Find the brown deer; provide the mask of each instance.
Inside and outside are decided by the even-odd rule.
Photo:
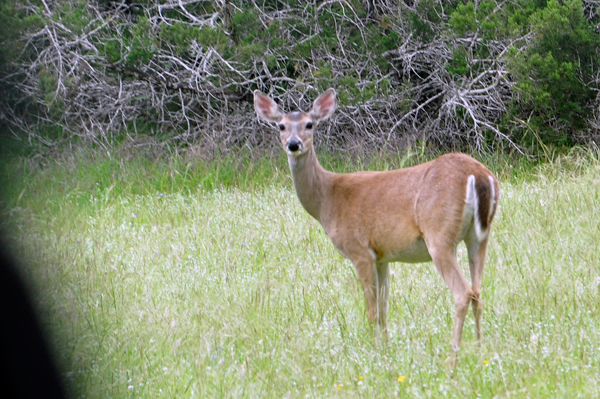
[[[459,350],[465,316],[471,302],[475,319],[477,341],[481,338],[480,320],[482,309],[480,286],[491,224],[499,201],[499,186],[497,180],[485,166],[468,155],[457,153],[444,155],[435,160],[413,167],[381,172],[334,173],[323,169],[317,160],[313,146],[313,136],[317,123],[331,116],[336,107],[335,90],[329,89],[316,99],[310,112],[293,112],[285,114],[272,99],[258,90],[254,92],[254,103],[257,114],[266,121],[276,123],[280,130],[280,140],[287,154],[294,185],[301,204],[311,216],[318,220],[340,254],[351,260],[363,285],[368,319],[372,323],[376,323],[375,334],[387,338],[386,317],[388,308],[389,280],[389,262],[397,261],[411,263],[433,261],[439,273],[453,294],[456,312],[452,340],[453,354]],[[456,247],[461,240],[465,242],[468,252],[471,280],[471,287],[461,271],[456,258]]]

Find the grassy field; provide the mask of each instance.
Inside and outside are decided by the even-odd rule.
[[[30,169],[25,161],[2,166],[4,227],[16,255],[27,260],[22,269],[33,291],[65,378],[76,397],[146,398],[273,397],[499,397],[596,397],[600,391],[600,164],[595,153],[565,157],[537,167],[522,167],[507,160],[487,160],[501,181],[501,205],[495,221],[483,282],[483,347],[475,345],[473,317],[468,314],[458,366],[448,370],[453,306],[451,295],[431,264],[393,264],[389,314],[390,342],[384,346],[375,345],[366,317],[361,288],[351,264],[336,253],[319,225],[304,212],[295,196],[283,157],[259,161],[226,159],[213,163],[153,162],[139,158],[127,161],[106,158],[57,163],[43,169]],[[358,166],[383,168],[417,162],[417,157],[401,156],[389,162]],[[468,276],[465,247],[459,246],[460,263]],[[337,170],[353,168],[338,163]]]

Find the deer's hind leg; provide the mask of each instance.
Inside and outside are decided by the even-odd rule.
[[[465,239],[465,243],[467,247],[473,294],[472,301],[473,314],[475,319],[475,327],[476,337],[479,343],[481,339],[481,316],[483,308],[483,303],[481,299],[481,283],[489,235],[481,241],[477,238],[476,234],[472,233],[467,235]]]
[[[454,353],[459,352],[464,322],[468,308],[473,296],[473,292],[468,282],[461,271],[456,258],[454,243],[453,245],[444,240],[435,241],[437,240],[430,239],[427,243],[430,254],[437,270],[451,291],[455,302],[455,314],[453,331],[451,345]]]

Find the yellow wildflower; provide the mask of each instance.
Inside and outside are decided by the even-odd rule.
[[[402,375],[400,375],[397,380],[398,382],[402,382],[404,381],[406,377]]]

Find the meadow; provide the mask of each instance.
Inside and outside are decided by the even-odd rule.
[[[283,155],[258,159],[227,157],[211,162],[188,162],[179,157],[156,161],[147,158],[85,157],[33,168],[30,161],[20,160],[2,165],[2,208],[5,233],[14,254],[24,261],[20,268],[32,292],[65,381],[75,397],[147,398],[428,397],[484,398],[595,397],[600,391],[600,164],[596,151],[581,151],[535,165],[522,165],[508,158],[483,160],[500,177],[501,203],[493,227],[482,287],[484,305],[482,346],[475,345],[473,314],[467,316],[458,366],[448,368],[453,310],[452,296],[432,264],[393,264],[389,316],[390,339],[387,345],[376,344],[366,317],[362,290],[350,262],[337,254],[319,224],[302,209],[295,195]],[[423,161],[418,154],[404,153],[390,160],[342,162],[325,156],[323,164],[338,171],[391,168]],[[466,250],[463,243],[458,248],[459,261],[468,277]]]

